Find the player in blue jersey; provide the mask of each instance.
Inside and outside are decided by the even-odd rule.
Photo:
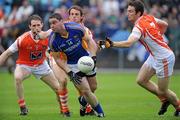
[[[61,87],[61,91],[60,93],[61,97],[61,101],[64,101],[62,102],[61,103],[61,108],[62,114],[70,114],[69,108],[68,105],[68,91],[67,87],[68,77],[66,73],[65,73],[63,69],[58,66],[52,56],[50,54],[49,58],[49,62],[52,69],[55,75],[59,82]],[[81,7],[74,5],[68,11],[69,17],[68,21],[64,21],[67,22],[74,22],[82,24],[85,30],[85,36],[86,34],[91,37],[91,39],[94,44],[90,46],[88,46],[88,51],[92,51],[90,52],[94,54],[92,57],[96,64],[96,56],[95,54],[98,48],[97,45],[93,39],[92,33],[91,32],[88,28],[83,25],[83,21],[84,17],[83,11]],[[97,88],[96,74],[97,73],[93,71],[87,75],[87,79],[92,92],[94,93]],[[84,107],[80,105],[80,116],[89,115],[94,115],[94,111],[93,111],[91,106],[88,104],[85,109]],[[79,90],[79,95],[78,100],[80,100],[83,95],[82,94]],[[60,55],[61,60],[62,58],[63,60],[62,54],[61,56],[62,52]],[[60,77],[59,74],[59,73],[61,73]]]
[[[98,48],[96,43],[93,38],[93,36],[90,30],[85,26],[84,25],[83,23],[84,19],[84,14],[82,8],[76,5],[72,6],[68,11],[69,17],[69,21],[78,23],[82,24],[85,30],[85,34],[89,36],[94,44],[93,44],[90,46],[88,46],[88,50],[90,50],[93,54],[94,52],[94,55],[92,57],[95,62],[96,65],[96,52]],[[87,75],[87,79],[92,92],[94,93],[97,88],[96,72],[91,73]],[[94,113],[91,106],[89,105],[88,104],[86,108],[82,108],[84,107],[80,105],[80,114],[81,116],[88,115],[94,115]],[[82,94],[79,90],[79,100],[82,96]]]
[[[71,80],[79,90],[83,93],[83,97],[80,98],[80,102],[82,106],[86,107],[87,103],[86,100],[92,106],[98,117],[104,117],[104,114],[100,105],[97,100],[96,96],[92,93],[86,77],[87,74],[85,74],[81,72],[77,69],[77,62],[80,57],[85,56],[92,56],[96,55],[96,51],[87,51],[87,45],[94,44],[89,36],[85,36],[85,30],[83,26],[74,22],[63,23],[62,18],[59,14],[55,13],[56,14],[51,15],[49,19],[51,29],[54,31],[50,33],[49,41],[49,45],[50,49],[54,52],[52,54],[57,64],[67,73]],[[60,59],[60,54],[59,52],[63,53],[66,59]],[[94,72],[96,71],[91,71]]]

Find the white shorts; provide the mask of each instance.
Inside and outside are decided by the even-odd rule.
[[[166,58],[162,59],[153,59],[155,58],[151,55],[149,55],[149,56],[145,62],[144,64],[145,64],[155,69],[157,77],[160,78],[168,77],[172,75],[173,74],[173,70],[175,62],[175,58],[174,54],[172,54]]]
[[[80,72],[80,70],[78,68],[77,64],[68,64],[68,66],[72,71],[76,73]],[[96,67],[94,70],[89,72],[84,75],[88,76],[92,76],[96,75]]]
[[[72,71],[76,73],[80,72],[77,66],[77,64],[68,64],[68,66]],[[90,76],[94,76],[96,73],[96,67],[95,70],[94,70],[90,72],[85,74],[85,75]],[[56,63],[53,57],[51,56],[49,60],[50,61],[50,65],[53,66],[55,63],[56,65]]]
[[[22,64],[16,64],[19,66],[25,69],[34,75],[35,77],[39,79],[42,78],[42,77],[47,75],[51,73],[52,71],[47,62],[48,61],[44,61],[43,64],[42,64],[38,66],[30,66]]]

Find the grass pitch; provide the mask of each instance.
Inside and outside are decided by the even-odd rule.
[[[106,116],[103,120],[178,120],[180,119],[173,116],[174,108],[170,106],[167,113],[163,116],[158,116],[157,113],[160,107],[160,103],[158,99],[154,96],[146,91],[142,88],[137,85],[135,81],[136,73],[121,73],[115,72],[117,73],[100,73],[97,75],[98,81],[98,88],[96,94],[104,110]],[[56,99],[55,95],[51,89],[45,84],[41,81],[34,78],[33,76],[23,82],[24,86],[24,91],[26,103],[28,107],[29,111],[28,116],[19,116],[19,106],[18,108],[16,93],[14,83],[13,75],[9,75],[8,73],[0,72],[0,120],[55,120],[66,119],[62,117],[59,113],[59,108]],[[68,85],[69,95],[69,105],[72,113],[72,117],[68,119],[71,120],[96,120],[101,119],[94,116],[90,116],[82,117],[79,116],[79,106],[77,98],[78,95],[74,87],[70,81]],[[177,74],[172,77],[170,84],[170,88],[180,97],[180,74]],[[154,76],[153,80],[156,81],[155,78]]]

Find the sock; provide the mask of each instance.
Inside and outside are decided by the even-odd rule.
[[[92,108],[90,104],[87,104],[86,109],[86,113],[90,113],[92,110]]]
[[[100,104],[99,103],[94,107],[93,108],[97,113],[98,114],[104,114],[104,113]]]
[[[162,103],[164,103],[164,102],[168,101],[166,97],[162,96],[157,96]]]
[[[85,109],[87,105],[88,104],[83,96],[79,96],[78,99],[81,106]]]
[[[178,107],[175,109],[178,111],[180,111],[180,100],[178,100]]]
[[[19,98],[18,103],[21,109],[22,108],[26,106],[25,104],[25,100],[24,99],[20,99]]]
[[[69,112],[68,103],[67,104],[68,100],[68,93],[67,89],[62,89],[64,90],[59,91],[58,96],[59,94],[59,100],[60,98],[59,103],[61,112]]]

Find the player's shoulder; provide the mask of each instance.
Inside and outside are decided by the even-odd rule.
[[[136,22],[134,27],[137,27],[142,29],[146,29],[147,27],[147,25],[148,27],[151,22],[154,22],[155,18],[154,20],[154,16],[147,14],[145,14],[141,16]]]
[[[26,32],[21,35],[16,39],[20,45],[24,40],[25,40],[31,37],[30,32],[31,31],[28,31]]]
[[[84,27],[86,34],[91,35],[92,35],[92,33],[90,29],[88,27],[84,26]]]
[[[70,29],[79,30],[83,32],[85,32],[85,29],[83,25],[75,22],[68,22],[64,23],[64,24],[66,28],[66,29]]]
[[[19,38],[24,39],[28,37],[30,37],[30,31],[28,31],[19,36]]]
[[[147,14],[143,14],[145,15],[142,15],[139,19],[137,23],[140,24],[142,24],[145,23],[143,24],[148,23],[154,21],[155,17],[151,15]]]

